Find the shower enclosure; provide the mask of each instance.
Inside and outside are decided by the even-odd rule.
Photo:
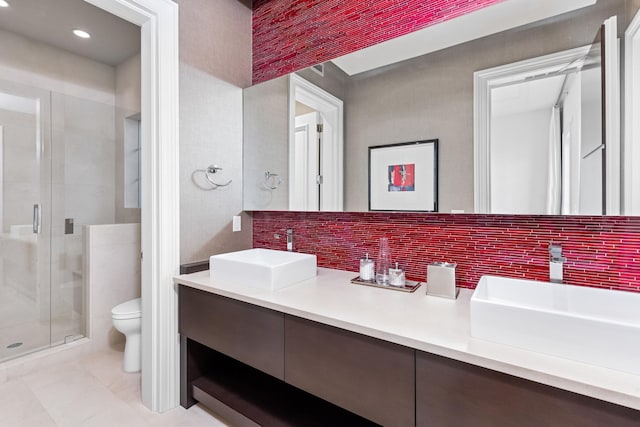
[[[83,277],[83,225],[113,223],[115,216],[115,107],[98,102],[0,80],[0,362],[35,351],[78,339],[86,334],[87,297]]]

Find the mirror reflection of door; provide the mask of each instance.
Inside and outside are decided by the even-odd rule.
[[[501,67],[501,71],[485,70],[494,74],[488,84],[488,144],[476,144],[485,149],[488,167],[483,181],[489,186],[476,192],[476,199],[485,199],[479,212],[498,213],[585,215],[618,214],[620,207],[619,112],[616,107],[619,102],[615,17],[606,22],[593,45],[580,53],[569,51]]]
[[[560,124],[557,103],[565,76],[554,76],[548,78],[526,81],[497,88],[491,91],[491,181],[491,212],[496,213],[545,213],[548,194],[547,180],[556,168],[552,166],[553,157],[548,152],[553,149],[550,144],[559,144],[559,138],[553,141],[555,124]],[[553,183],[552,188],[558,188],[557,183]]]
[[[292,191],[290,195],[290,208],[299,211],[319,210],[321,193],[320,188],[321,171],[320,164],[322,142],[321,117],[319,113],[304,104],[297,102],[296,107],[295,128],[294,161],[290,168],[291,172],[290,177],[292,184]]]
[[[493,213],[578,214],[602,214],[604,197],[603,184],[603,153],[602,137],[600,68],[599,63],[591,67],[581,66],[497,88],[491,92],[492,111],[491,116],[491,208]]]
[[[343,101],[296,75],[292,75],[290,87],[290,119],[291,127],[289,149],[289,209],[299,211],[343,211]]]

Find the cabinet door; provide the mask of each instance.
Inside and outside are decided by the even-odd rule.
[[[180,334],[280,379],[284,378],[284,317],[282,313],[184,286],[179,287],[179,330]]]
[[[416,425],[433,427],[444,426],[456,426],[493,427],[497,426],[532,427],[565,427],[569,426],[592,427],[612,426],[621,427],[640,425],[640,412],[570,392],[465,363],[422,352],[416,351]]]
[[[384,426],[415,426],[415,388],[414,383],[415,351],[406,347],[291,316],[285,316],[285,381],[297,387]]]

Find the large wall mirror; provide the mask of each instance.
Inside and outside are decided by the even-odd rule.
[[[421,55],[389,61],[372,56],[370,48],[247,88],[244,92],[244,210],[286,210],[365,211],[369,210],[368,178],[368,148],[413,141],[438,139],[438,212],[522,214],[630,214],[624,210],[625,178],[625,147],[621,140],[620,111],[625,91],[619,89],[620,75],[615,66],[625,61],[618,44],[640,5],[636,0],[584,0],[575,9],[502,31],[487,29],[476,39],[443,41],[447,34],[460,34],[452,30],[442,34],[437,43],[450,46]],[[341,106],[338,117],[298,99],[293,88],[302,80],[303,86],[315,88]],[[604,22],[614,16],[618,30],[608,24],[609,47],[598,38]],[[484,77],[484,110],[478,106],[478,75]],[[296,150],[296,143],[311,138],[310,150]],[[479,129],[485,134],[484,154],[478,150]],[[503,79],[492,71],[509,69],[511,77]],[[520,65],[530,65],[540,59],[539,65],[524,72]],[[572,2],[540,2],[562,7]],[[394,45],[392,50],[403,55],[406,49]],[[300,192],[311,197],[301,206]],[[486,170],[480,172],[478,158],[482,158]],[[331,137],[320,135],[328,130],[338,132]],[[503,4],[522,4],[523,0],[511,0]],[[486,17],[482,22],[503,25]],[[565,60],[550,65],[549,58]],[[611,54],[602,61],[602,50]],[[332,157],[323,157],[323,146]],[[552,180],[560,185],[550,190]],[[340,181],[341,197],[335,188]],[[522,122],[527,115],[532,121]]]
[[[620,78],[616,32],[617,20],[615,16],[606,20],[591,45],[513,63],[474,73],[474,191],[475,213],[574,215],[617,215],[621,212],[620,113]]]

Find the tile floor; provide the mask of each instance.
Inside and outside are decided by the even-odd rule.
[[[143,406],[140,395],[140,373],[132,374],[121,371],[122,352],[113,350],[99,352],[81,355],[70,361],[61,361],[14,378],[0,379],[0,427],[92,427],[96,426],[115,427],[175,426],[184,427],[222,427],[229,426],[225,422],[198,405],[186,410],[181,406],[163,414],[152,413]]]
[[[41,312],[39,304],[8,286],[0,286],[0,362],[12,359],[31,352],[50,347],[51,343],[57,344],[64,341],[64,337],[70,335],[82,335],[82,317],[71,311],[56,315],[49,322],[49,308]],[[23,344],[13,348],[8,346],[18,342]]]

